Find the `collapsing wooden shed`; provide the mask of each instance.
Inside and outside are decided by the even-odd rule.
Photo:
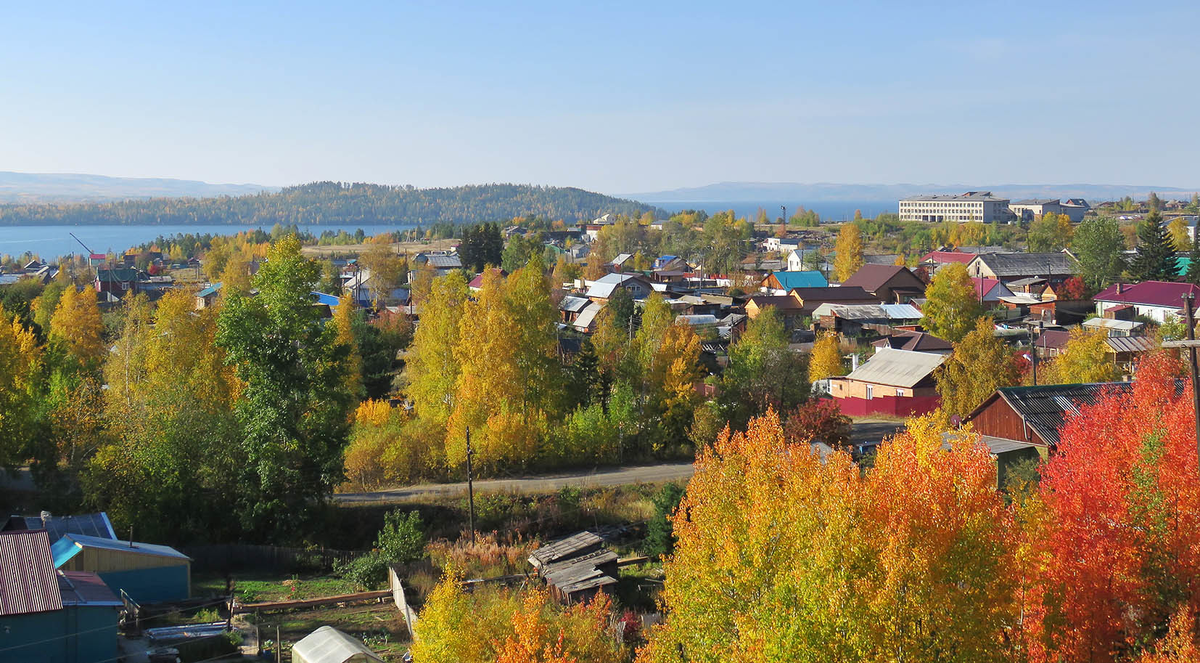
[[[561,602],[569,604],[590,599],[606,588],[617,583],[617,554],[603,547],[604,540],[593,532],[584,531],[554,542],[533,552],[528,560],[546,583],[554,597]]]

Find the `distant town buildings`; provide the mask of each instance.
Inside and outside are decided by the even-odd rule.
[[[899,220],[905,221],[943,222],[948,221],[963,222],[978,221],[986,223],[1001,222],[1008,222],[1016,218],[1009,208],[1009,199],[997,197],[990,192],[979,192],[973,191],[958,195],[926,195],[910,197],[899,201]]]

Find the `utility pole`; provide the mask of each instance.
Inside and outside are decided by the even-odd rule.
[[[1197,440],[1197,451],[1200,456],[1200,382],[1198,378],[1197,351],[1195,345],[1189,345],[1188,350],[1190,375],[1192,384],[1193,402]],[[1195,327],[1194,306],[1195,294],[1189,290],[1183,297],[1186,323],[1186,337],[1188,341],[1195,341]]]
[[[782,205],[781,204],[782,222],[786,225],[788,221],[788,218],[786,214],[786,206]]]
[[[474,453],[470,441],[470,431],[468,426],[466,432],[467,477],[469,498],[469,524],[471,532],[471,541],[474,546],[475,541],[475,510],[473,494],[472,457]]]

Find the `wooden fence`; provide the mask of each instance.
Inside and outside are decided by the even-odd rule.
[[[326,549],[312,549],[246,544],[214,544],[184,547],[179,550],[193,559],[192,571],[226,572],[245,570],[265,570],[289,572],[318,571],[332,568],[334,562],[344,562],[364,554],[360,552]]]

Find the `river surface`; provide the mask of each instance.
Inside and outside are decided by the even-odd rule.
[[[269,232],[272,228],[252,225],[206,224],[188,225],[78,225],[0,226],[0,256],[7,255],[18,257],[28,253],[39,257],[43,260],[53,260],[59,256],[84,253],[84,248],[71,236],[71,232],[91,250],[97,253],[120,252],[161,237],[188,233],[199,234],[230,235],[260,227]],[[325,230],[354,232],[361,227],[367,235],[388,231],[409,229],[412,225],[322,225],[299,226],[303,230],[319,236]]]

